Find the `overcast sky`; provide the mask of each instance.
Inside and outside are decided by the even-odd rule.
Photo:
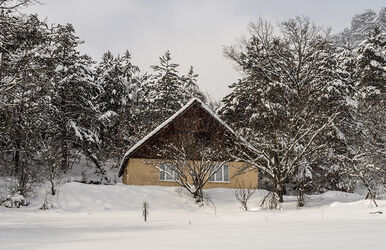
[[[109,50],[115,53],[121,53],[127,49],[131,52],[134,64],[139,65],[142,71],[149,71],[149,65],[158,64],[158,57],[167,50],[171,51],[174,62],[180,64],[180,72],[185,73],[189,65],[193,65],[199,75],[198,82],[200,87],[216,99],[219,99],[229,92],[228,85],[236,80],[238,76],[231,62],[223,57],[222,50],[224,45],[232,45],[241,35],[246,34],[246,29],[248,22],[260,16],[270,20],[275,23],[299,15],[309,16],[318,25],[332,27],[335,33],[350,25],[351,17],[367,9],[372,9],[378,12],[380,8],[386,6],[385,1],[375,0],[279,0],[274,1],[264,0],[237,1],[233,0],[194,0],[190,1],[178,0],[39,0],[42,4],[29,7],[27,12],[38,13],[41,18],[46,18],[48,22],[59,23],[73,23],[77,34],[86,43],[80,47],[82,52],[87,53],[97,61],[105,51]]]

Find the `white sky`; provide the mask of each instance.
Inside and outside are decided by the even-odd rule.
[[[299,15],[309,16],[318,25],[333,28],[334,33],[350,25],[351,17],[368,9],[372,9],[378,12],[381,7],[386,7],[384,0],[280,0],[273,1],[267,0],[247,0],[243,1],[227,0],[79,0],[39,0],[42,4],[29,7],[27,11],[31,13],[38,13],[41,18],[47,18],[48,22],[59,23],[73,23],[77,34],[86,43],[80,47],[82,52],[89,54],[95,61],[99,61],[103,53],[108,50],[114,53],[122,53],[127,49],[131,52],[134,64],[139,65],[142,71],[150,71],[149,66],[158,63],[158,58],[167,50],[171,50],[173,61],[181,65],[180,72],[185,73],[190,65],[194,65],[195,71],[199,74],[198,83],[201,88],[215,98],[219,99],[229,92],[227,86],[238,79],[238,75],[231,62],[223,57],[223,46],[234,44],[241,35],[246,34],[246,29],[248,22],[260,16],[270,20],[275,23]]]

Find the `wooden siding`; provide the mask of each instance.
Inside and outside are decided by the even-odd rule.
[[[123,174],[122,179],[123,183],[129,185],[146,185],[169,186],[178,186],[178,184],[173,181],[159,181],[159,170],[154,166],[160,161],[156,159],[150,159],[130,158]],[[208,182],[203,188],[239,188],[243,184],[245,189],[252,186],[257,187],[258,183],[258,170],[253,170],[241,175],[235,176],[238,171],[240,167],[244,166],[245,163],[241,162],[230,162],[227,164],[229,167],[229,172],[230,182]]]

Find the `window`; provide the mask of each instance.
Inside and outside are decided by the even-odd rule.
[[[229,167],[228,165],[224,165],[220,167],[215,174],[212,175],[209,181],[214,182],[229,182]],[[211,173],[217,169],[219,167],[217,166],[212,166]]]
[[[177,172],[172,169],[172,167],[167,165],[168,164],[162,163],[161,162],[160,168],[159,179],[162,181],[174,181],[174,179],[178,177],[178,176]]]

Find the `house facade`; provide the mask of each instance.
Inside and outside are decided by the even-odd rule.
[[[127,151],[123,158],[118,176],[122,178],[122,183],[129,185],[147,185],[170,186],[179,186],[175,179],[178,178],[170,165],[173,160],[171,144],[178,150],[183,145],[193,145],[192,150],[183,148],[186,151],[187,163],[198,167],[203,161],[199,145],[205,148],[214,148],[216,151],[211,155],[216,158],[212,160],[211,164],[220,166],[212,169],[216,170],[205,185],[204,188],[248,188],[257,187],[258,183],[258,173],[256,169],[247,171],[248,167],[246,163],[239,161],[233,161],[234,157],[229,149],[241,140],[230,127],[223,121],[208,107],[198,99],[193,99],[167,120],[139,141]]]

